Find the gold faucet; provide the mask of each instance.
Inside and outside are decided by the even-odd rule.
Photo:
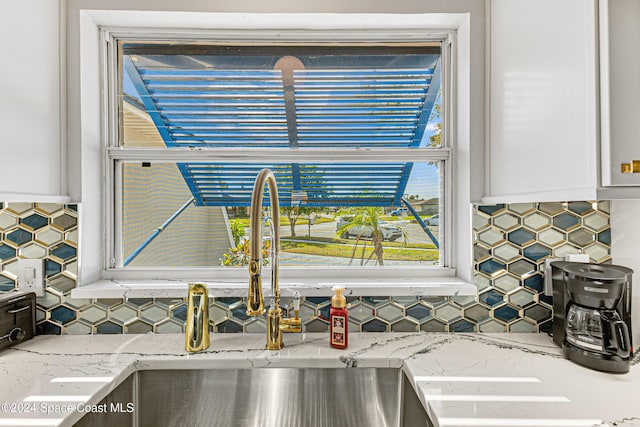
[[[261,281],[262,253],[262,205],[264,186],[268,183],[271,208],[273,213],[272,217],[269,221],[272,227],[271,285],[272,295],[270,307],[267,313],[267,339],[266,350],[278,350],[283,347],[282,332],[301,332],[301,322],[299,316],[299,308],[300,298],[298,292],[294,298],[294,318],[284,318],[282,310],[279,306],[280,296],[278,281],[280,242],[280,225],[278,192],[275,177],[271,170],[266,168],[261,170],[256,178],[253,189],[250,211],[250,237],[249,286],[246,314],[250,316],[259,316],[265,312]]]
[[[185,351],[194,352],[202,351],[208,348],[210,344],[210,340],[208,320],[208,290],[206,285],[202,283],[190,283],[188,293],[188,301],[186,325],[185,336]]]

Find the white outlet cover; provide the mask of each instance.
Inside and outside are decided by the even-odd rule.
[[[564,261],[564,258],[549,258],[545,259],[544,268],[544,295],[549,296],[553,296],[552,273],[551,266],[551,262],[560,261]]]
[[[18,259],[18,291],[35,292],[38,297],[44,296],[44,263],[43,259]]]

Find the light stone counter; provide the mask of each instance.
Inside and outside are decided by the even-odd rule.
[[[149,369],[184,369],[290,367],[402,367],[436,426],[640,426],[640,358],[637,354],[630,373],[623,375],[605,374],[582,367],[564,359],[550,337],[539,334],[352,333],[349,338],[349,349],[341,351],[329,347],[327,334],[285,334],[285,348],[280,351],[264,351],[265,334],[213,334],[210,350],[192,355],[184,351],[184,335],[158,335],[42,336],[0,352],[0,426],[34,425],[47,426],[70,426],[83,415],[77,408],[86,408],[96,404],[134,371]]]

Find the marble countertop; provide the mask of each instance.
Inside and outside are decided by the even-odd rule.
[[[540,334],[351,333],[347,351],[329,348],[327,334],[286,334],[284,348],[279,351],[264,351],[265,334],[212,334],[212,346],[207,351],[193,354],[184,351],[184,336],[159,334],[134,335],[42,336],[0,352],[0,426],[36,425],[45,426],[70,426],[84,414],[74,409],[79,405],[95,405],[135,370],[156,369],[254,368],[265,367],[395,367],[404,369],[435,426],[640,426],[640,356],[636,354],[630,373],[622,375],[605,374],[582,367],[564,359],[550,337]]]

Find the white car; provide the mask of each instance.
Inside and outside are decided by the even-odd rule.
[[[379,223],[379,227],[382,232],[383,240],[394,241],[402,236],[402,230],[396,226],[388,223],[380,219]],[[372,236],[372,228],[364,225],[352,227],[342,233],[340,237],[345,238],[354,237],[371,238]],[[341,217],[337,224],[337,231],[352,220],[352,217]]]
[[[437,214],[433,216],[432,217],[425,220],[425,223],[430,226],[439,226],[439,214]]]

